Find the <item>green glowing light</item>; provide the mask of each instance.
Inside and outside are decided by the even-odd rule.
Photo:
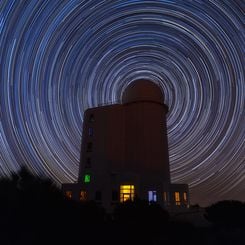
[[[90,183],[91,179],[91,178],[90,174],[85,174],[84,179],[85,184],[86,183]]]

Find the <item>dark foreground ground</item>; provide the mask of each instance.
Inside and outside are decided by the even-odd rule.
[[[9,178],[1,178],[0,183],[0,244],[7,245],[17,245],[61,244],[70,245],[89,244],[139,244],[156,245],[160,244],[217,245],[245,245],[245,204],[238,201],[223,201],[206,208],[200,215],[204,215],[202,218],[207,221],[205,226],[199,225],[192,214],[199,211],[197,207],[189,212],[192,217],[188,214],[183,215],[179,218],[169,213],[154,203],[149,205],[148,202],[139,200],[118,205],[112,214],[106,214],[105,211],[94,203],[79,203],[65,199],[59,189],[49,180],[33,176],[23,168],[18,174],[14,174]]]

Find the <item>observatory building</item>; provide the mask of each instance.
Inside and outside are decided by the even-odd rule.
[[[158,85],[150,81],[141,79],[130,83],[123,92],[120,104],[107,105],[94,108],[87,109],[84,115],[83,132],[78,180],[76,184],[62,184],[63,191],[67,197],[80,201],[93,200],[99,203],[108,210],[111,210],[115,204],[138,198],[159,203],[162,207],[171,208],[188,207],[189,203],[189,193],[187,184],[171,184],[170,176],[166,116],[168,108],[164,103],[164,97],[163,93]]]

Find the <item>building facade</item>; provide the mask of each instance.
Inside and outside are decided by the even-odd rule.
[[[131,83],[125,90],[122,95],[121,104],[110,105],[93,108],[86,110],[84,116],[82,146],[81,147],[81,156],[78,179],[77,183],[71,184],[63,184],[62,188],[66,196],[80,201],[93,200],[99,203],[108,210],[111,210],[116,203],[138,198],[156,202],[166,208],[181,207],[188,207],[189,203],[189,196],[188,185],[184,184],[171,184],[170,177],[167,133],[166,116],[168,108],[164,103],[164,96],[160,88],[153,82],[146,80],[138,80]]]

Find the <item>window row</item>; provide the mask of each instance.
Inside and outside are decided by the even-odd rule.
[[[120,200],[120,202],[124,202],[128,200],[134,201],[135,197],[135,189],[134,185],[121,185],[120,188],[120,192],[116,191],[118,190],[114,190],[113,189],[111,198],[113,202],[116,202]],[[174,202],[176,206],[187,205],[188,201],[187,192],[182,192],[184,193],[178,192],[174,192]],[[148,191],[148,201],[151,202],[157,202],[157,191]],[[79,200],[84,201],[88,200],[88,195],[87,191],[82,191],[81,190]],[[101,201],[102,199],[102,192],[98,190],[95,192],[94,199],[96,201]],[[169,197],[167,192],[163,192],[163,199],[165,203],[170,203]],[[89,184],[90,180],[90,175],[85,175],[84,178],[84,182]],[[71,198],[72,198],[72,191],[66,191],[66,197]]]

